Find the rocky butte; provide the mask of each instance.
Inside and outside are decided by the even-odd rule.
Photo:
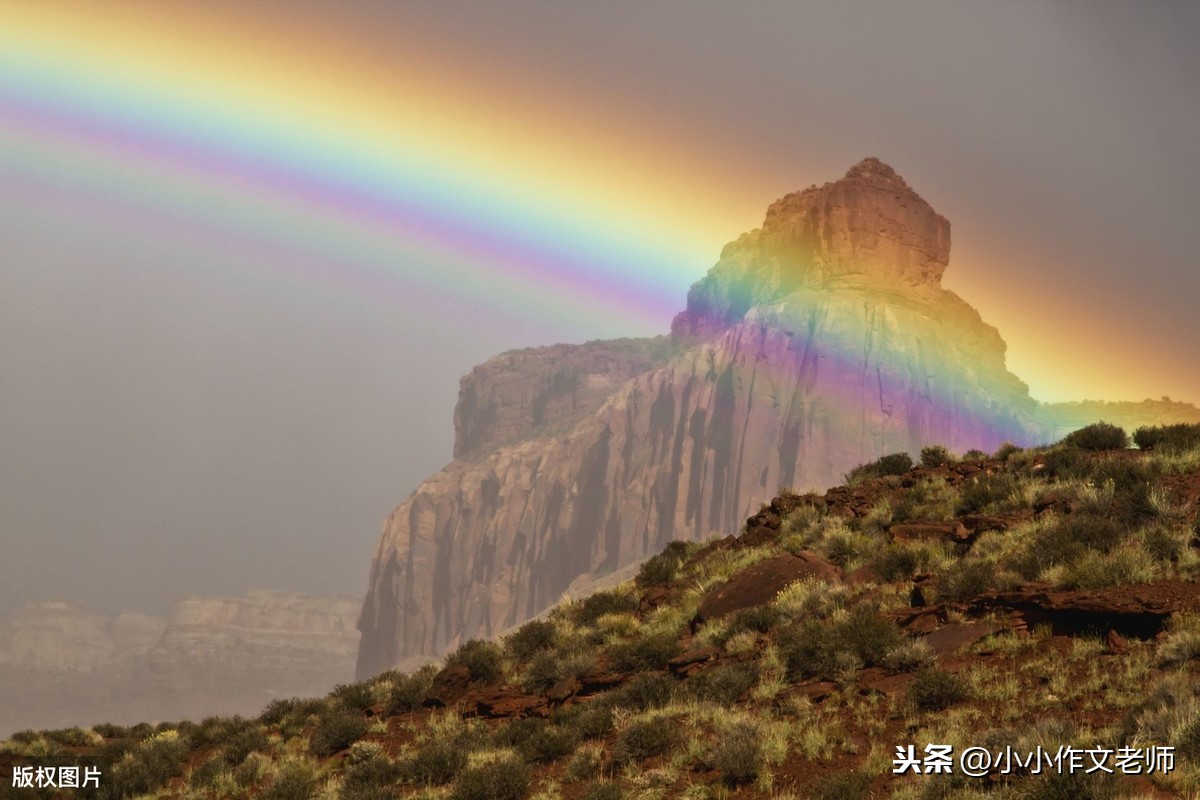
[[[781,486],[819,490],[838,483],[852,467],[885,454],[941,443],[957,452],[1050,441],[1063,425],[1092,423],[1095,404],[1050,410],[1031,399],[1026,385],[1006,369],[1004,341],[969,304],[940,285],[950,256],[950,225],[888,165],[868,157],[838,181],[788,195],[769,206],[762,226],[725,246],[716,265],[688,293],[687,304],[665,337],[537,348],[500,354],[463,377],[455,416],[455,460],[425,482],[386,519],[360,620],[358,675],[364,678],[409,659],[434,656],[471,637],[491,637],[536,615],[568,593],[658,551],[672,539],[700,539],[732,532]],[[1146,423],[1200,420],[1193,405],[1146,406]],[[1129,419],[1140,419],[1139,403],[1120,408]]]

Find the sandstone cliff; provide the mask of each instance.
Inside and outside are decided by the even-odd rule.
[[[52,601],[29,605],[0,627],[0,736],[25,727],[60,727],[106,721],[120,723],[237,713],[254,714],[276,697],[320,695],[352,677],[359,636],[353,625],[362,600],[352,596],[317,597],[281,592],[256,591],[241,597],[190,597],[178,602],[167,620],[142,614],[122,614],[110,620],[72,602]]]
[[[853,466],[886,453],[940,442],[958,450],[994,448],[1003,441],[1034,442],[1043,437],[1027,387],[1005,369],[1005,343],[968,304],[939,285],[949,259],[949,225],[888,166],[868,158],[836,182],[787,196],[770,207],[762,227],[727,245],[715,267],[689,291],[687,307],[672,324],[672,348],[630,343],[544,348],[496,357],[464,379],[457,412],[456,460],[420,486],[385,522],[360,622],[359,676],[370,675],[409,657],[436,655],[466,638],[491,635],[529,618],[557,600],[568,587],[632,563],[672,540],[731,532],[782,484],[804,489],[830,486]],[[597,390],[582,400],[554,404],[553,426],[535,409],[565,363]],[[484,423],[478,422],[482,397],[489,398]],[[609,362],[613,371],[587,372]]]

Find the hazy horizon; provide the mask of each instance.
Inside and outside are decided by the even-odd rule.
[[[1197,205],[1200,100],[1190,86],[1200,71],[1200,9],[1192,5],[977,3],[751,5],[468,3],[399,6],[377,3],[122,5],[113,18],[90,5],[13,3],[15,23],[0,38],[0,360],[3,372],[0,621],[27,602],[63,597],[108,615],[131,610],[163,616],[181,595],[239,595],[252,588],[362,595],[383,518],[427,476],[450,460],[458,377],[504,349],[661,333],[728,240],[759,224],[767,206],[787,192],[835,180],[866,155],[888,162],[952,224],[953,246],[944,284],[975,306],[1009,343],[1009,366],[1040,400],[1171,398],[1200,403],[1194,344],[1200,337]]]

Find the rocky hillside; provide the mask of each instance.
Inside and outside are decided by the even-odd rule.
[[[468,640],[439,665],[339,687],[325,699],[275,701],[256,719],[211,717],[199,723],[26,732],[0,745],[0,798],[11,784],[6,769],[98,757],[108,765],[104,797],[379,799],[413,796],[458,800],[607,800],[662,797],[857,800],[882,797],[1011,800],[1194,797],[1200,788],[1200,582],[1200,425],[1139,432],[1140,450],[1128,450],[1124,431],[1098,424],[1055,446],[959,458],[938,447],[926,447],[917,466],[905,454],[891,454],[852,470],[847,483],[820,493],[778,495],[746,520],[739,533],[699,543],[676,541],[642,564],[633,581],[557,606],[498,641]],[[945,747],[945,769],[925,748]]]
[[[110,620],[64,600],[29,605],[0,626],[0,734],[31,726],[71,725],[86,722],[129,722],[255,711],[274,698],[323,692],[352,676],[358,641],[354,623],[362,601],[352,596],[326,597],[259,591],[238,598],[190,597],[178,602],[168,620],[141,614],[122,614]]]
[[[1047,421],[1021,381],[1005,368],[1005,342],[966,302],[940,286],[950,255],[950,226],[886,164],[867,158],[836,182],[789,195],[769,206],[763,226],[726,245],[717,264],[693,286],[668,338],[566,345],[501,354],[464,377],[455,416],[455,460],[420,486],[385,522],[360,620],[360,678],[408,660],[434,656],[473,636],[490,636],[531,618],[572,589],[644,558],[674,539],[696,540],[733,528],[782,485],[804,490],[835,485],[852,466],[892,451],[915,452],[936,441],[959,451],[993,450],[1004,440],[1025,444],[1050,441],[1060,419]]]

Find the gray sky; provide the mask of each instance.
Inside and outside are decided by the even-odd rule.
[[[1200,402],[1195,343],[1200,340],[1199,202],[1200,6],[1190,3],[482,3],[371,4],[260,4],[264,14],[303,13],[370,47],[403,38],[445,53],[482,92],[522,92],[521,75],[538,82],[540,97],[603,107],[655,126],[711,159],[688,165],[699,182],[719,170],[733,214],[703,245],[709,257],[668,286],[679,300],[717,257],[720,244],[759,222],[766,206],[784,192],[835,179],[866,154],[888,161],[953,224],[954,244],[946,283],[982,311],[1011,344],[1010,364],[1043,398],[1171,396]],[[260,587],[319,592],[363,592],[381,521],[424,477],[449,459],[457,379],[483,358],[508,347],[666,331],[620,319],[531,317],[518,297],[489,302],[448,289],[406,303],[403,279],[377,296],[259,268],[260,253],[88,213],[60,201],[73,188],[71,174],[14,180],[16,155],[0,140],[0,618],[28,600],[66,596],[108,613],[131,608],[160,614],[182,593],[223,594]],[[630,129],[594,132],[617,151],[632,144]],[[404,257],[411,272],[441,268],[416,251]]]

